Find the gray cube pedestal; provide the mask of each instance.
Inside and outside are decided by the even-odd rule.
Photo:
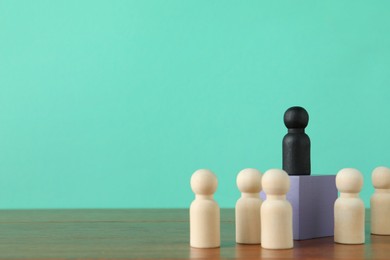
[[[313,176],[309,175],[303,176],[290,176],[290,189],[287,195],[287,200],[291,203],[293,211],[293,240],[300,240],[323,237],[334,235],[334,203],[338,196],[338,192],[335,183],[335,175],[321,175]],[[260,195],[264,200],[266,195],[262,191]]]

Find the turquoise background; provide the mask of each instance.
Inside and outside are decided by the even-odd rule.
[[[0,208],[109,208],[188,207],[193,198],[189,183],[192,172],[199,168],[211,168],[220,179],[216,197],[221,207],[233,207],[239,195],[235,182],[237,171],[247,167],[255,167],[263,171],[281,167],[281,142],[286,131],[282,119],[284,111],[290,106],[302,105],[310,112],[310,122],[307,130],[312,142],[312,172],[320,174],[334,174],[343,167],[355,167],[363,172],[365,179],[362,195],[367,207],[372,191],[370,173],[378,165],[389,165],[390,89],[390,1],[213,1],[101,1],[91,0],[35,1],[0,0]]]

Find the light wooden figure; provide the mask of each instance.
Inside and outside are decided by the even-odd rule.
[[[191,178],[191,186],[192,190],[195,194],[195,200],[191,203],[190,210],[190,246],[197,248],[215,248],[220,246],[220,209],[213,197],[218,185],[217,177],[209,170],[202,169],[195,171]]]
[[[260,244],[261,242],[260,210],[262,202],[259,194],[261,190],[261,172],[256,169],[247,168],[239,172],[236,180],[238,188],[242,194],[240,199],[237,201],[235,210],[236,230],[236,242],[243,244]]]
[[[371,206],[371,233],[379,235],[390,235],[390,179],[390,169],[386,167],[378,167],[373,170],[372,175],[372,183],[375,188],[375,192],[371,198],[370,202]]]
[[[262,187],[266,195],[266,200],[262,203],[261,210],[261,247],[268,249],[286,249],[293,248],[293,237],[292,214],[292,206],[286,199],[286,194],[290,187],[290,182],[288,174],[284,171],[279,169],[273,169],[266,171],[262,178]]]
[[[365,241],[364,225],[365,221],[365,209],[363,201],[360,199],[359,194],[363,184],[363,176],[359,170],[351,168],[346,168],[339,171],[336,176],[336,186],[340,194],[339,198],[335,200],[334,211],[334,240],[336,243],[347,244],[363,244]]]

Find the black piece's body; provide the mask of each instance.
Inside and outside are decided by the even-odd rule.
[[[307,112],[304,108],[300,107],[291,107],[285,112],[284,117],[284,123],[288,129],[288,133],[284,136],[283,141],[283,169],[290,175],[310,175],[311,171],[310,148],[310,140],[309,136],[305,132],[305,128],[307,125],[309,120],[309,116]]]

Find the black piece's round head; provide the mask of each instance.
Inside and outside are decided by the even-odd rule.
[[[287,128],[304,128],[308,125],[309,117],[308,113],[303,107],[295,106],[290,108],[285,112],[284,117],[284,123]]]

